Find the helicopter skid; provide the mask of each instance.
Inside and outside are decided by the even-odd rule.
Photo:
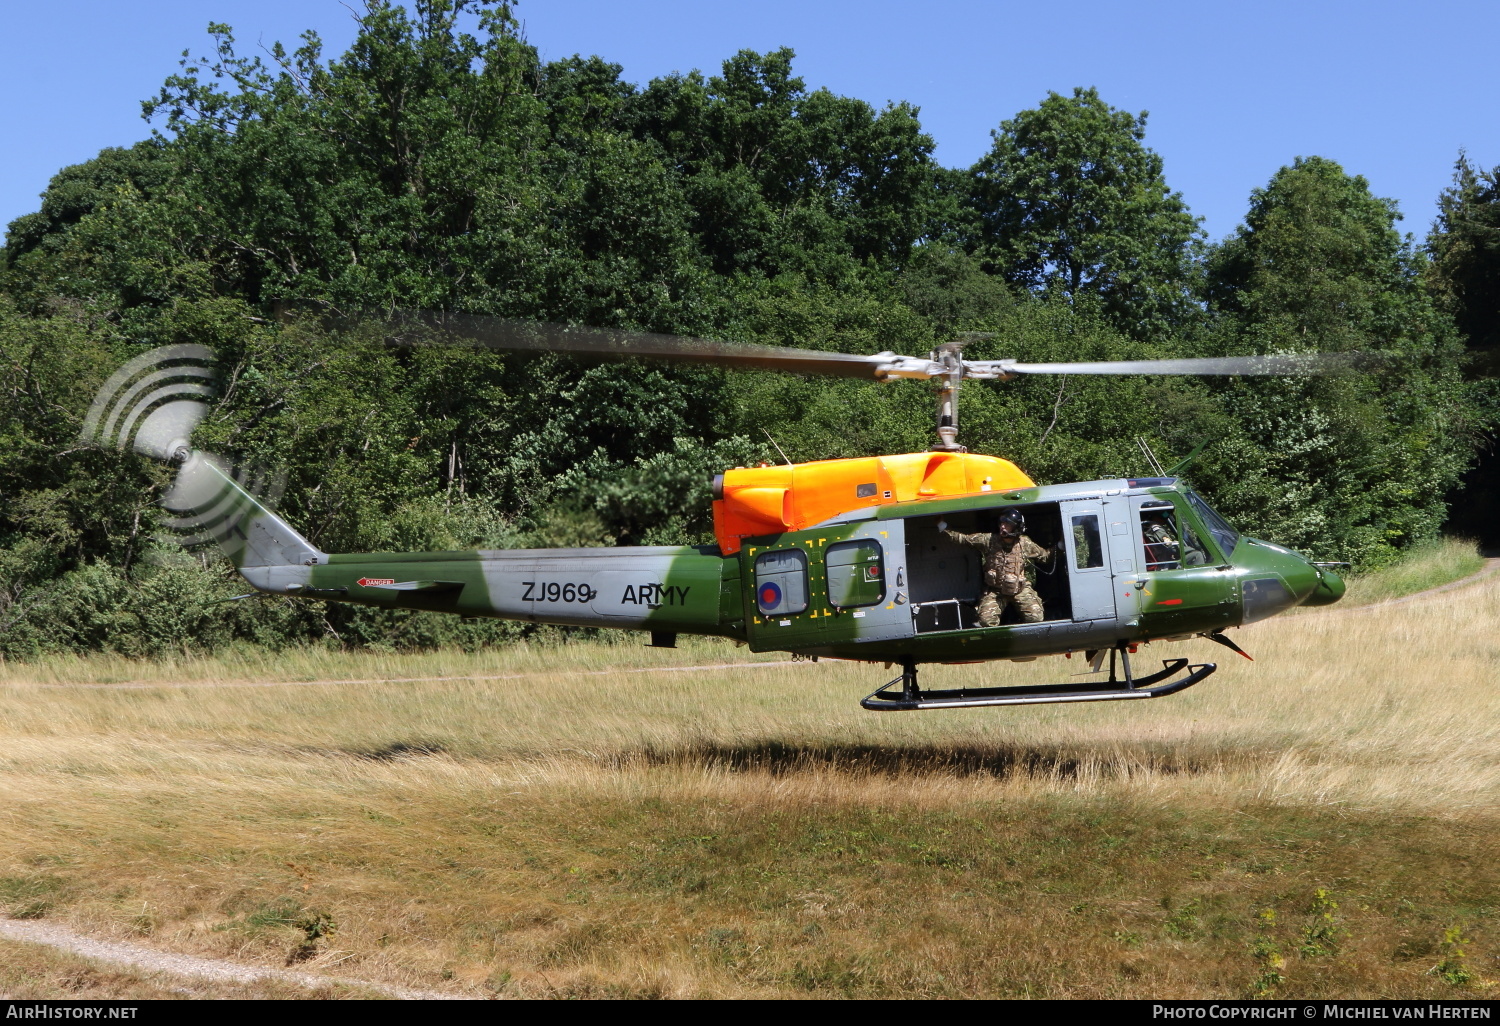
[[[915,686],[915,667],[862,700],[863,709],[878,711],[967,708],[1156,698],[1177,693],[1203,680],[1217,670],[1215,663],[1190,664],[1186,658],[1163,660],[1163,671],[1132,679],[1126,663],[1126,681],[1111,680],[1094,684],[1069,683],[1035,686],[1020,686],[933,691],[922,691]],[[1176,677],[1186,669],[1186,676]]]

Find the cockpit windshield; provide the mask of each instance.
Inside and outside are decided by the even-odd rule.
[[[1218,544],[1225,558],[1230,558],[1240,538],[1240,533],[1235,529],[1203,499],[1191,490],[1185,489],[1186,498],[1203,521],[1209,532]]]

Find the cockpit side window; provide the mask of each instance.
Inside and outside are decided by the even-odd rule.
[[[1145,503],[1140,509],[1141,536],[1146,558],[1146,571],[1153,572],[1209,565],[1212,561],[1206,547],[1186,520],[1178,516],[1175,507],[1169,502]]]
[[[1203,499],[1193,491],[1187,490],[1185,495],[1193,509],[1201,519],[1226,559],[1230,559],[1241,536],[1239,532],[1235,529]]]

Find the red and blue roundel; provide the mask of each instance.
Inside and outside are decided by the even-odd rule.
[[[757,591],[757,599],[760,610],[764,613],[771,613],[777,611],[783,602],[783,593],[781,587],[775,582],[767,581],[760,584]]]

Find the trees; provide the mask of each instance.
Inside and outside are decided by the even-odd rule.
[[[1321,379],[1231,380],[1213,388],[1246,432],[1236,468],[1224,467],[1216,490],[1225,507],[1243,516],[1249,526],[1292,545],[1377,564],[1411,542],[1433,534],[1444,519],[1446,494],[1470,461],[1477,414],[1457,371],[1458,344],[1451,323],[1421,287],[1422,258],[1393,226],[1399,215],[1393,202],[1372,196],[1367,182],[1324,157],[1299,158],[1254,192],[1244,225],[1209,255],[1205,287],[1217,322],[1214,345],[1235,352],[1382,351],[1401,358],[1382,369]]]
[[[651,142],[680,177],[693,213],[693,231],[713,270],[720,275],[796,273],[830,281],[865,267],[888,270],[900,265],[924,230],[936,168],[930,157],[934,142],[921,129],[915,108],[901,102],[877,111],[861,100],[836,95],[826,89],[809,90],[792,72],[793,51],[784,48],[762,55],[745,49],[723,63],[722,74],[705,79],[699,72],[656,79],[625,106],[635,136]]]
[[[1253,190],[1244,225],[1213,252],[1208,269],[1208,296],[1217,310],[1234,313],[1243,322],[1304,340],[1300,346],[1331,352],[1376,343],[1389,345],[1406,333],[1412,304],[1422,302],[1415,273],[1417,257],[1393,226],[1400,216],[1393,201],[1373,197],[1364,177],[1347,175],[1338,163],[1321,157],[1299,158],[1276,173],[1266,188]]]
[[[1180,195],[1167,189],[1161,157],[1143,145],[1147,112],[1134,115],[1108,106],[1094,89],[1077,88],[1069,98],[1053,92],[1037,107],[1000,124],[991,151],[974,166],[967,204],[971,218],[958,229],[970,251],[982,258],[985,268],[1017,286],[1032,290],[1057,289],[1069,297],[1095,295],[1113,322],[1136,335],[1147,335],[1179,322],[1190,310],[1191,261],[1202,234]]]
[[[164,116],[171,141],[193,174],[183,183],[210,217],[202,231],[213,245],[220,281],[253,303],[281,296],[325,297],[353,304],[484,309],[505,314],[618,322],[624,309],[638,322],[664,328],[693,273],[683,206],[664,169],[628,137],[548,114],[545,98],[552,94],[566,112],[565,95],[543,91],[535,51],[519,39],[505,3],[425,0],[410,13],[401,5],[375,0],[367,6],[356,41],[342,59],[326,61],[314,35],[293,53],[273,49],[273,66],[237,55],[227,26],[214,26],[216,54],[190,63],[146,107],[147,115]],[[477,14],[477,35],[461,29],[469,14]]]
[[[1463,153],[1456,162],[1453,183],[1438,197],[1439,215],[1427,240],[1432,259],[1429,280],[1454,315],[1457,324],[1471,348],[1491,350],[1500,346],[1500,167],[1487,171],[1475,167]]]
[[[1468,347],[1467,371],[1482,403],[1491,411],[1491,427],[1499,418],[1500,400],[1495,381],[1500,364],[1500,167],[1484,172],[1460,153],[1452,185],[1438,197],[1439,214],[1426,242],[1431,258],[1426,280],[1444,308],[1451,313]],[[1500,495],[1500,462],[1491,436],[1479,463],[1467,473],[1448,528],[1493,544],[1499,535],[1493,512]]]

